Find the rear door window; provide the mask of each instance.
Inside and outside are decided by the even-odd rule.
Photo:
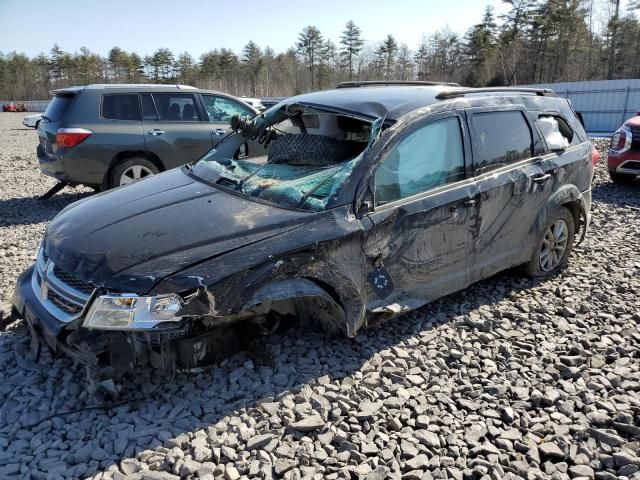
[[[102,118],[108,119],[132,121],[140,121],[140,111],[138,94],[110,94],[108,95],[104,95],[102,101]]]
[[[543,135],[548,146],[552,145],[559,146],[566,148],[570,146],[579,144],[580,141],[577,135],[576,136],[568,123],[562,117],[553,115],[543,115],[538,118],[537,123]]]
[[[154,94],[152,96],[154,101],[158,116],[161,121],[180,122],[191,122],[200,121],[196,107],[195,98],[193,94],[167,93]]]
[[[56,94],[49,103],[45,111],[44,115],[48,121],[57,122],[61,120],[66,110],[72,101],[75,95]]]
[[[148,121],[157,121],[158,117],[154,102],[151,94],[143,93],[141,96],[142,110],[143,120]]]
[[[474,151],[474,165],[476,173],[481,173],[529,158],[533,155],[533,146],[531,130],[522,112],[518,111],[475,112],[472,116],[472,128]]]

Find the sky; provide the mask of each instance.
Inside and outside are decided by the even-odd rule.
[[[278,0],[273,2],[252,0],[107,0],[103,1],[89,0],[0,0],[0,52],[16,51],[31,56],[49,52],[55,42],[65,51],[74,52],[84,46],[104,56],[113,45],[143,55],[153,53],[157,48],[166,47],[176,54],[186,51],[196,57],[215,48],[226,47],[240,53],[244,45],[251,39],[261,47],[269,46],[279,53],[294,45],[301,30],[308,25],[315,25],[326,38],[331,38],[337,45],[345,23],[351,19],[361,28],[363,36],[368,41],[379,42],[390,34],[413,49],[417,48],[423,34],[430,34],[446,26],[460,34],[479,21],[487,4],[494,6],[496,15],[509,10],[501,0],[323,0]]]

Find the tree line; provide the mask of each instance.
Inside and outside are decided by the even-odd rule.
[[[284,52],[277,53],[268,46],[263,48],[250,40],[239,54],[227,48],[217,48],[203,54],[197,59],[187,52],[176,54],[166,48],[160,48],[151,55],[142,56],[114,46],[105,57],[83,47],[77,52],[65,52],[56,44],[49,52],[32,58],[18,52],[0,53],[0,98],[17,100],[46,99],[53,88],[93,83],[181,83],[248,96],[285,96],[334,86],[338,82],[348,80],[427,80],[453,82],[468,86],[492,86],[607,79],[640,78],[640,22],[637,15],[640,8],[640,0],[633,0],[623,12],[619,0],[503,0],[509,7],[507,14],[496,16],[491,6],[487,6],[481,19],[462,36],[446,28],[424,36],[415,49],[399,42],[389,33],[381,43],[368,42],[354,21],[347,22],[337,42],[324,36],[317,27],[310,25],[303,28],[293,46]]]

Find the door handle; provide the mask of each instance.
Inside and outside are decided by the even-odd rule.
[[[147,131],[148,135],[157,136],[164,134],[165,132],[164,130],[154,129]]]
[[[219,129],[215,129],[213,133],[216,135],[225,135],[227,131],[221,128],[217,128]]]
[[[547,174],[535,176],[536,177],[532,177],[532,181],[535,183],[543,183],[550,178],[551,178],[551,174],[549,173],[547,173]]]

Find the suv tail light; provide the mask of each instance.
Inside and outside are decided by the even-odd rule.
[[[89,130],[81,128],[59,128],[56,133],[56,140],[57,148],[67,148],[76,146],[90,136],[93,132]]]
[[[629,150],[631,146],[632,140],[632,134],[629,128],[624,125],[615,132],[611,140],[611,145],[610,149],[612,155],[619,155]]]
[[[593,166],[596,166],[599,162],[601,158],[601,156],[599,152],[596,148],[596,147],[592,145],[592,162]]]

